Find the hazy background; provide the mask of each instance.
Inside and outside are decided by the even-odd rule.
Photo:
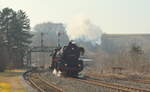
[[[121,67],[127,72],[135,73],[137,72],[142,73],[146,75],[145,73],[150,73],[150,50],[149,46],[150,32],[150,5],[149,7],[150,0],[42,0],[44,1],[38,0],[0,0],[0,10],[6,7],[10,7],[16,11],[20,9],[26,12],[26,14],[30,17],[32,30],[31,33],[35,36],[31,39],[32,41],[31,46],[41,46],[41,31],[43,34],[44,46],[56,46],[60,40],[60,45],[63,46],[67,44],[71,40],[75,40],[79,46],[81,46],[85,48],[86,53],[85,57],[91,58],[93,60],[90,62],[85,62],[85,71],[89,71],[93,72],[93,71],[102,73],[103,72],[111,72],[113,69],[113,67]],[[31,60],[40,65],[46,65],[50,64],[50,60],[49,53],[43,54],[45,53],[34,53]],[[61,35],[57,36],[59,32]]]
[[[150,8],[149,3],[150,5],[150,0],[0,0],[0,9],[7,7],[13,8],[15,10],[21,9],[25,11],[28,15],[31,20],[31,25],[32,27],[42,22],[46,22],[48,21],[65,23],[67,27],[67,25],[74,20],[74,18],[82,16],[85,16],[95,24],[101,28],[103,32],[110,33],[150,33]]]

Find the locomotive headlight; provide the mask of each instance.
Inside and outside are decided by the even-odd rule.
[[[67,64],[63,64],[65,65],[66,68],[67,66]]]
[[[78,67],[81,67],[80,63],[79,65],[78,63]]]

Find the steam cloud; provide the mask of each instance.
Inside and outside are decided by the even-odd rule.
[[[97,45],[95,44],[100,45],[101,43],[101,36],[102,32],[100,28],[101,27],[99,27],[91,22],[90,19],[82,16],[83,17],[79,16],[81,17],[74,18],[73,22],[72,20],[71,23],[68,25],[67,30],[68,30],[67,33],[69,37],[70,40],[81,40],[86,42],[90,42],[94,45]]]

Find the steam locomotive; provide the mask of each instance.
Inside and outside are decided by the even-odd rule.
[[[56,74],[58,76],[64,75],[71,76],[78,76],[78,73],[82,71],[84,67],[83,62],[84,61],[80,60],[80,55],[81,57],[84,53],[85,52],[83,47],[81,47],[77,46],[74,42],[70,41],[68,45],[60,48],[55,49],[53,54],[52,56],[52,60],[51,69],[53,70],[53,74]]]

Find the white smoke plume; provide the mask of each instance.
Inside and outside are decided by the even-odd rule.
[[[86,42],[90,42],[94,45],[97,45],[95,44],[100,45],[101,43],[101,36],[102,32],[100,28],[101,27],[99,27],[91,22],[89,18],[87,18],[84,16],[79,16],[81,17],[77,17],[72,20],[69,24],[67,28],[67,33],[71,41],[72,40],[81,40]]]

